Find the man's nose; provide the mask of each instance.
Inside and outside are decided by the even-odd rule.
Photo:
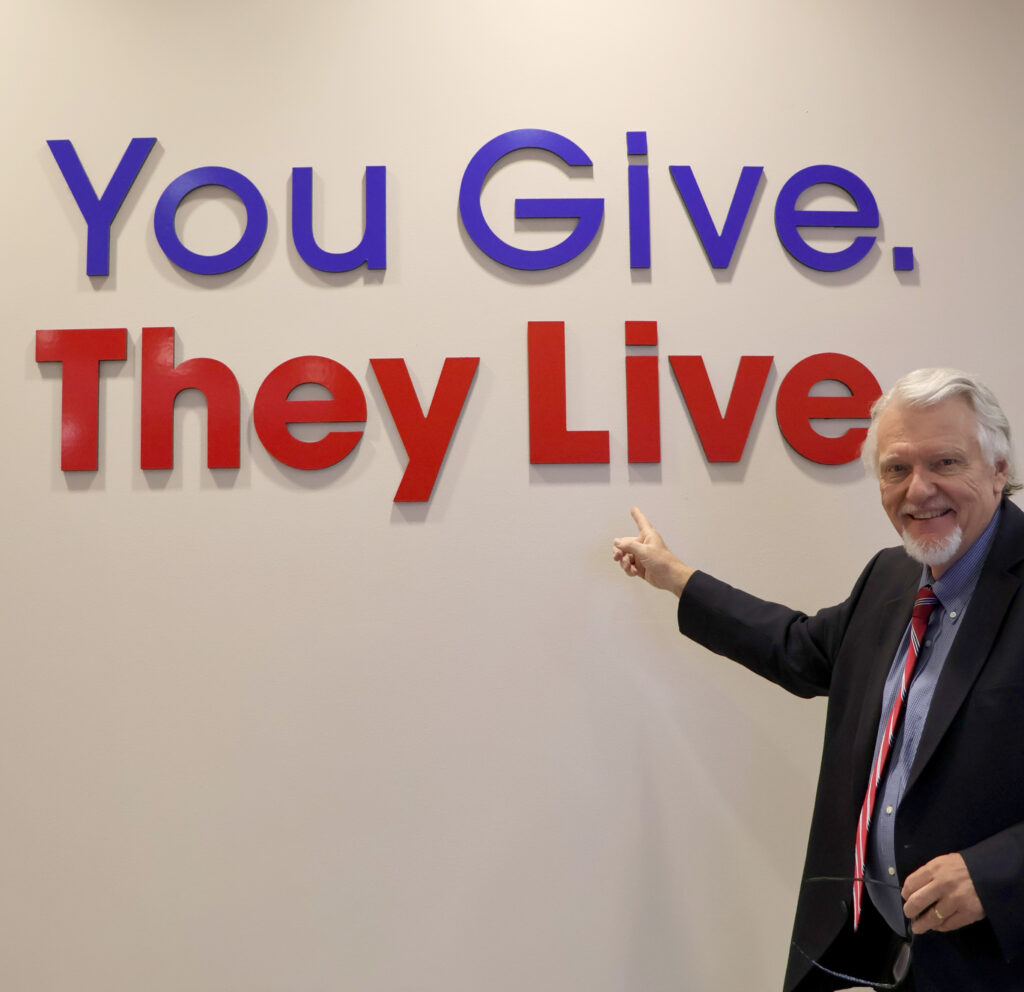
[[[934,479],[928,469],[916,468],[912,470],[908,485],[906,497],[912,502],[919,503],[934,493],[935,489]]]

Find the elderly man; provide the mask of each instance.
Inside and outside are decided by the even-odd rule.
[[[685,564],[670,552],[639,509],[632,510],[640,534],[614,540],[614,557],[624,571],[678,596],[680,632],[801,696],[829,696],[820,774],[784,989],[807,992],[863,985],[928,991],[1024,990],[1024,592],[1024,514],[1005,497],[1021,487],[1013,469],[1009,425],[993,394],[973,376],[947,369],[925,369],[906,375],[874,405],[863,459],[878,475],[882,504],[904,545],[880,552],[868,563],[846,602],[810,616],[749,596]]]

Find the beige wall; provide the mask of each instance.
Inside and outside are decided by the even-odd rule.
[[[789,451],[774,422],[774,394],[784,373],[808,354],[836,350],[857,357],[885,384],[916,364],[954,364],[983,372],[1022,427],[1018,319],[1021,6],[1017,4],[767,2],[357,3],[153,3],[11,0],[3,6],[4,316],[0,360],[5,537],[0,699],[0,987],[28,992],[435,992],[649,992],[764,989],[780,985],[817,765],[823,704],[800,702],[677,639],[670,598],[625,580],[610,563],[610,538],[630,530],[628,507],[637,502],[689,560],[752,590],[809,610],[841,599],[871,551],[893,537],[858,466],[816,467]],[[542,161],[516,160],[487,185],[487,215],[522,247],[560,236],[514,230],[510,199],[524,195],[603,195],[607,212],[599,242],[583,261],[547,278],[511,273],[481,258],[457,223],[461,170],[485,140],[518,126],[554,129],[579,142],[595,161],[592,178],[573,182]],[[665,366],[660,470],[626,465],[623,320],[658,319],[662,355],[701,353],[723,398],[742,354],[773,354],[776,366],[742,464],[708,467]],[[348,366],[368,394],[367,434],[346,464],[311,475],[280,467],[253,434],[250,407],[263,377],[283,359],[320,353]],[[175,325],[179,360],[205,355],[228,363],[242,384],[243,441],[238,473],[206,470],[202,404],[180,402],[175,470],[139,470],[139,331],[144,325]],[[164,259],[151,232],[154,205],[168,181],[199,165],[229,165],[253,179],[268,201],[271,230],[255,262],[233,278],[187,278]],[[776,193],[795,170],[823,161],[848,167],[868,182],[881,207],[880,251],[850,274],[817,276],[787,258],[771,223]],[[391,502],[405,459],[368,360],[405,357],[422,396],[434,387],[444,356],[478,355],[481,366],[432,502],[415,508]],[[60,380],[33,360],[36,328],[127,326],[129,361],[104,372],[100,472],[71,476],[59,471]],[[610,466],[530,468],[527,441],[526,321],[567,321],[570,426],[611,431]],[[316,278],[289,245],[291,167],[315,168],[324,243],[354,244],[364,166],[389,167],[389,265],[385,274]],[[44,141],[70,137],[92,176],[106,180],[131,136],[160,139],[115,226],[114,272],[106,281],[86,278],[84,227]],[[668,164],[692,164],[719,219],[743,164],[766,167],[755,214],[728,276],[711,273],[668,176]],[[649,279],[630,277],[626,236],[625,131],[649,132],[654,262]],[[198,251],[227,246],[238,231],[230,201],[206,198],[178,216],[183,236]],[[920,266],[909,280],[891,271],[890,247],[913,244]]]

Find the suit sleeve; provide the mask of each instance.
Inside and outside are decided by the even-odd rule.
[[[680,598],[678,609],[678,622],[681,633],[712,651],[730,658],[796,695],[806,698],[828,694],[831,686],[833,667],[854,610],[878,559],[877,554],[864,570],[847,600],[838,605],[824,609],[811,616],[742,592],[702,572],[693,575]]]
[[[1019,955],[1024,947],[1024,822],[1001,831],[961,852],[980,900],[1006,959]]]

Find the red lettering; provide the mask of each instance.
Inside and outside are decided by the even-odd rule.
[[[529,431],[531,464],[593,463],[608,463],[610,446],[608,431],[569,431],[566,427],[566,386],[564,321],[530,321],[528,327]]]
[[[815,431],[809,422],[814,419],[869,419],[871,406],[881,394],[880,386],[873,375],[863,364],[848,356],[836,353],[821,353],[806,358],[793,367],[780,384],[776,404],[778,424],[785,439],[802,456],[819,464],[832,465],[844,464],[858,458],[867,427],[852,427],[839,437],[825,437]],[[836,381],[850,391],[848,396],[813,396],[809,393],[815,384],[827,380]]]
[[[669,356],[669,361],[708,462],[738,462],[742,456],[773,360],[771,356],[742,356],[725,413],[722,417],[702,356]]]
[[[141,468],[146,469],[169,469],[173,467],[174,402],[179,392],[192,388],[200,390],[205,396],[207,405],[207,464],[209,468],[237,468],[239,464],[240,397],[238,383],[230,369],[220,361],[199,357],[174,366],[174,329],[170,327],[147,327],[142,329],[141,408]]]
[[[341,461],[351,453],[363,435],[363,430],[331,431],[318,441],[300,441],[289,432],[288,423],[328,423],[365,422],[367,414],[365,396],[357,380],[343,365],[324,357],[302,355],[278,365],[264,380],[255,399],[253,409],[254,428],[265,448],[278,461],[297,469],[314,470],[329,467]],[[312,382],[324,386],[331,394],[331,399],[315,400],[295,400],[288,397],[297,386]]]
[[[660,463],[660,401],[658,359],[655,355],[627,355],[625,360],[626,380],[628,463]],[[657,321],[625,321],[625,342],[627,346],[649,347],[658,345]]]
[[[421,502],[429,500],[478,366],[479,358],[462,357],[445,360],[428,412],[425,417],[404,359],[371,359],[371,364],[409,460],[393,502]]]
[[[304,355],[284,362],[268,373],[252,404],[254,430],[270,456],[295,469],[314,471],[334,465],[351,455],[362,438],[368,409],[363,388],[347,368],[330,358]],[[208,357],[175,363],[175,333],[173,327],[145,327],[141,339],[141,466],[144,470],[173,468],[175,399],[184,389],[201,390],[207,405],[207,465],[211,468],[238,468],[240,461],[240,389],[231,368]],[[775,403],[779,428],[789,445],[803,457],[823,465],[841,465],[857,458],[867,427],[840,425],[841,437],[823,436],[812,426],[817,419],[866,421],[881,390],[875,377],[862,363],[844,354],[822,353],[800,360],[781,381]],[[422,502],[430,500],[479,366],[479,358],[446,358],[425,414],[404,359],[372,359],[370,363],[408,458],[394,502]],[[127,359],[126,328],[37,330],[35,361],[61,363],[61,468],[65,471],[95,471],[98,466],[100,362]],[[530,321],[527,342],[530,464],[609,464],[609,431],[567,429],[565,323],[560,321]],[[771,356],[741,356],[723,415],[701,355],[668,356],[669,364],[708,462],[741,461],[774,362]],[[625,321],[626,420],[629,464],[661,462],[657,321]],[[288,427],[302,423],[350,426],[346,429],[326,429],[320,440],[299,440]],[[294,390],[307,382],[324,388],[328,399],[291,399]],[[822,382],[837,382],[847,395],[819,395]],[[627,351],[640,348],[653,349],[653,355]]]
[[[127,328],[122,328],[36,330],[36,362],[58,362],[62,364],[61,437],[61,470],[66,471],[95,471],[98,467],[99,371],[100,361],[125,361],[127,353]]]

